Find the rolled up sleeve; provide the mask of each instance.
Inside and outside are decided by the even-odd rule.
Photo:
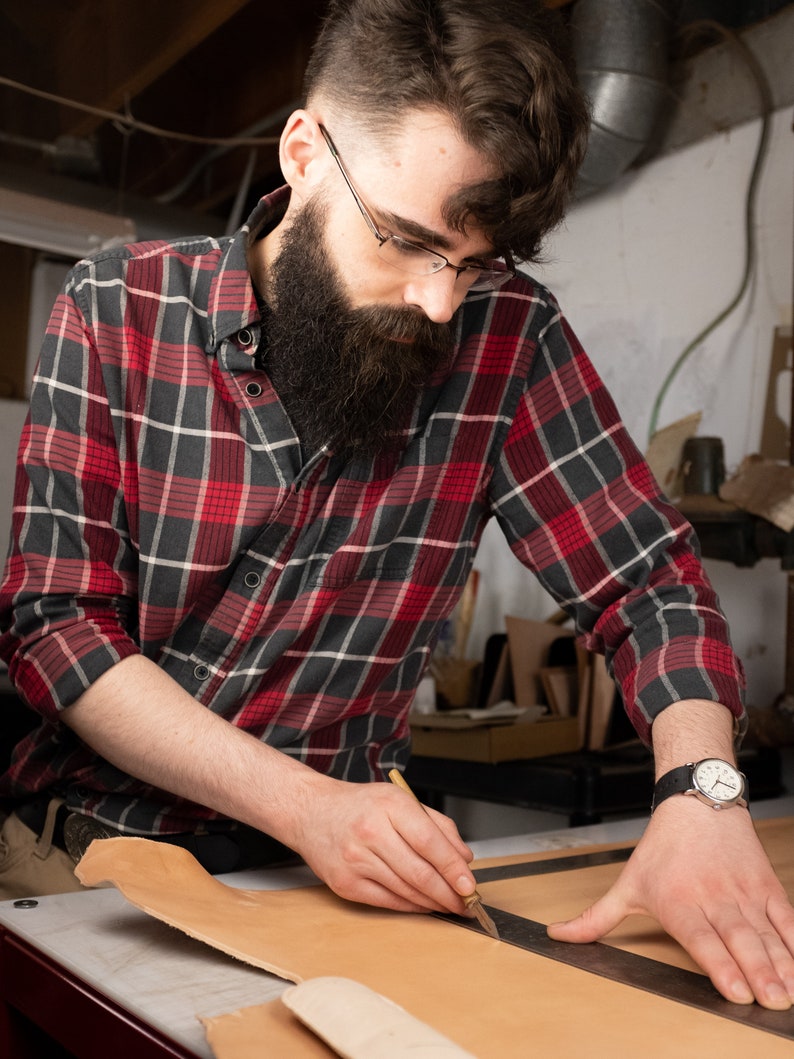
[[[136,562],[121,489],[117,440],[90,325],[74,294],[80,276],[79,265],[72,273],[52,312],[32,388],[30,412],[22,433],[15,486],[11,545],[0,593],[0,653],[9,666],[9,674],[32,707],[46,717],[71,704],[105,670],[138,649],[131,633],[135,626]]]

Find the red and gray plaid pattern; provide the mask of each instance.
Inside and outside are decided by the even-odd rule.
[[[741,717],[741,674],[714,594],[695,556],[691,529],[658,494],[648,468],[627,436],[608,394],[548,291],[522,276],[495,293],[470,294],[459,313],[457,354],[453,368],[428,385],[398,455],[350,461],[322,452],[302,463],[300,444],[266,374],[253,364],[260,321],[246,265],[247,240],[283,207],[284,190],[264,201],[236,238],[148,243],[102,253],[75,266],[51,317],[21,443],[12,544],[0,597],[1,652],[21,693],[44,721],[21,748],[0,786],[0,793],[16,798],[53,787],[67,793],[69,804],[136,833],[186,830],[208,811],[136,782],[99,758],[58,722],[58,713],[121,657],[143,651],[209,709],[320,771],[364,782],[404,763],[410,750],[406,712],[440,629],[466,582],[486,520],[496,516],[514,553],[573,617],[588,647],[605,652],[638,733],[647,739],[652,718],[670,702],[689,697],[715,698]]]

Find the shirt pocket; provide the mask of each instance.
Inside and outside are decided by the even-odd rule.
[[[386,543],[367,543],[363,541],[349,540],[334,550],[323,565],[315,571],[312,581],[314,586],[321,586],[331,589],[341,589],[352,583],[365,581],[380,582],[403,582],[413,579],[428,560],[428,552],[420,542],[403,536]]]
[[[337,515],[330,519],[322,534],[320,548],[322,561],[312,572],[313,585],[338,590],[355,582],[390,582],[398,592],[400,583],[413,582],[426,585],[429,590],[455,586],[465,580],[472,563],[481,512],[479,474],[457,474],[449,463],[449,439],[445,437],[423,438],[406,451],[398,469],[379,490],[372,490],[372,482],[361,488],[362,501],[344,517]]]

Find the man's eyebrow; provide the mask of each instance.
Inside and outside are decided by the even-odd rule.
[[[422,225],[417,222],[382,209],[378,209],[377,214],[384,227],[418,242],[448,252],[455,248],[449,238]],[[467,259],[486,259],[494,256],[492,250],[486,250],[483,254],[469,255]]]

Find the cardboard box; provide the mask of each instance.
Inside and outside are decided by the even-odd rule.
[[[443,727],[428,715],[412,714],[410,718],[412,738],[412,752],[417,755],[494,763],[502,761],[531,758],[575,751],[581,747],[578,718],[574,717],[565,718],[547,717],[527,722],[499,723],[487,725],[462,718],[445,715]]]

